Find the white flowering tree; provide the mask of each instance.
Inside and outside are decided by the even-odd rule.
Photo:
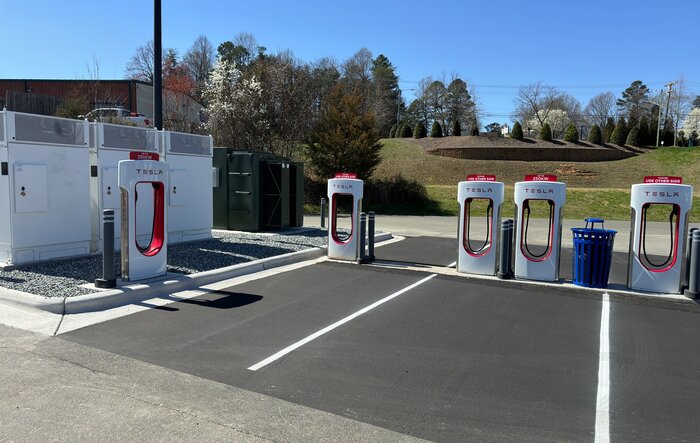
[[[539,118],[533,118],[527,121],[528,127],[533,130],[537,131],[539,133],[543,124],[547,122],[550,126],[552,133],[552,138],[557,138],[563,134],[570,121],[568,114],[566,111],[559,109],[553,109],[551,110],[541,110],[537,113]]]
[[[266,119],[266,111],[262,98],[262,89],[260,84],[254,76],[247,79],[234,63],[224,59],[219,58],[216,62],[211,75],[202,94],[207,105],[205,109],[206,119],[205,128],[213,136],[215,145],[219,146],[246,149],[260,149],[262,140],[266,135],[269,125]]]
[[[683,122],[683,130],[687,137],[691,135],[693,131],[700,135],[700,108],[693,108],[687,116]]]

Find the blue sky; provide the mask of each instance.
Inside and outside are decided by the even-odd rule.
[[[518,86],[540,81],[569,92],[585,105],[592,96],[609,90],[618,96],[633,80],[641,79],[653,90],[683,76],[691,93],[700,95],[700,45],[697,30],[700,19],[700,1],[690,0],[524,1],[469,2],[448,0],[438,3],[423,1],[288,1],[201,1],[163,0],[163,47],[175,47],[182,55],[200,33],[206,35],[215,47],[241,32],[251,32],[270,53],[288,49],[306,62],[330,55],[341,61],[366,46],[375,56],[383,52],[396,67],[405,97],[412,97],[412,89],[422,77],[449,78],[454,73],[476,88],[483,122],[508,122]],[[0,15],[3,25],[3,56],[0,60],[0,78],[86,78],[88,65],[98,60],[101,78],[123,78],[126,63],[137,47],[152,38],[153,6],[149,0],[100,1],[96,0],[34,1],[0,0]]]

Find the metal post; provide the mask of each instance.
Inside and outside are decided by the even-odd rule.
[[[375,260],[374,250],[375,234],[375,211],[369,211],[368,214],[368,260],[371,262]]]
[[[325,209],[326,199],[321,197],[320,214],[321,219],[320,226],[321,228],[325,228]]]
[[[700,230],[695,230],[693,234],[691,252],[690,269],[688,289],[685,290],[685,296],[692,299],[697,299],[700,294]]]
[[[154,0],[154,57],[153,61],[154,65],[153,90],[154,110],[154,128],[162,130],[163,126],[162,99],[162,43],[161,20],[161,0]]]
[[[103,277],[95,279],[94,285],[98,288],[112,288],[116,287],[116,278],[114,262],[114,209],[105,209],[103,212],[103,230],[104,234],[103,245]]]
[[[687,289],[689,286],[690,264],[692,244],[693,232],[697,230],[697,228],[689,228],[688,235],[684,251],[685,255],[685,271],[682,286],[683,289]]]
[[[513,219],[506,219],[501,221],[500,240],[499,263],[497,277],[500,279],[509,279],[513,277],[513,273],[511,265],[512,247],[514,223]]]
[[[363,264],[367,263],[366,248],[366,222],[367,218],[366,213],[362,212],[360,214],[359,239],[359,256],[357,260],[357,264]]]

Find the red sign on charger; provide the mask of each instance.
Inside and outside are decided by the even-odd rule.
[[[159,159],[159,155],[158,153],[150,152],[143,152],[133,151],[129,153],[129,159],[132,160],[154,160],[158,161]]]
[[[357,179],[357,174],[355,173],[336,173],[335,175],[335,179],[336,178]]]
[[[496,177],[495,175],[483,174],[469,174],[471,175],[467,175],[466,180],[469,181],[481,181],[494,182],[496,181]]]
[[[544,174],[537,174],[533,175],[526,175],[525,177],[525,181],[546,182],[555,182],[557,181],[557,177],[556,175]]]
[[[644,184],[650,183],[655,184],[682,184],[682,177],[668,176],[644,176]]]

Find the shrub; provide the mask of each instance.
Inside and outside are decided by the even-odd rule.
[[[635,146],[637,147],[642,145],[640,136],[639,125],[635,125],[629,132],[626,139],[626,144],[631,146]]]
[[[548,123],[544,123],[540,131],[539,138],[544,141],[551,141],[552,139],[552,135],[550,126]]]
[[[616,125],[611,137],[610,141],[615,144],[622,146],[626,143],[627,134],[626,123],[622,116],[618,121],[617,125]]]
[[[400,137],[403,138],[408,138],[412,137],[413,134],[411,128],[408,124],[404,124],[401,126]]]
[[[431,137],[442,137],[443,133],[441,125],[436,121],[435,121],[432,126],[431,131]]]
[[[423,184],[415,180],[407,179],[400,175],[388,178],[372,179],[365,184],[363,204],[372,205],[378,205],[397,204],[401,205],[412,204],[428,201],[427,190]]]
[[[455,120],[452,126],[451,136],[461,136],[461,126],[458,120]]]
[[[479,129],[477,125],[475,124],[471,126],[470,135],[473,136],[479,136]]]
[[[389,138],[394,138],[396,133],[397,128],[397,124],[394,124],[391,128],[389,132]]]
[[[422,122],[418,122],[415,126],[413,132],[413,137],[417,139],[421,138],[425,138],[427,135],[427,130],[425,126]]]
[[[597,125],[593,125],[590,130],[590,131],[588,135],[588,141],[595,144],[601,144],[602,142],[602,135],[600,127]]]
[[[565,131],[564,141],[565,139],[565,141],[574,143],[579,141],[579,135],[578,131],[576,127],[573,123],[569,123]]]
[[[603,131],[603,140],[606,144],[607,143],[611,142],[612,138],[612,134],[614,131],[615,127],[615,123],[613,117],[609,117],[606,122],[606,124]]]
[[[519,140],[523,140],[523,133],[522,128],[519,122],[516,121],[514,125],[510,136],[512,139]]]
[[[640,119],[639,128],[639,137],[641,146],[644,146],[652,144],[651,140],[648,120],[646,116],[644,116]]]

